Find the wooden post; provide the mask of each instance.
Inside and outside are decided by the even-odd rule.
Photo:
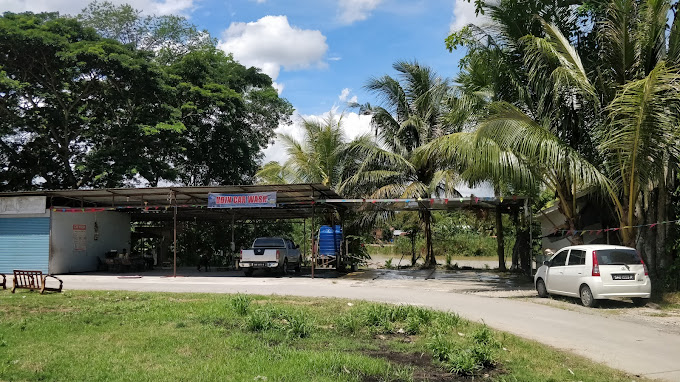
[[[504,240],[502,219],[502,215],[500,203],[496,207],[496,226],[497,246],[497,250],[499,265],[499,271],[506,271],[505,259],[504,248],[505,250],[504,244]]]
[[[315,224],[314,220],[315,216],[315,206],[313,203],[312,208],[312,225],[311,246],[312,263],[311,266],[311,275],[312,279],[314,278],[315,264],[316,260],[315,241]]]
[[[174,253],[173,264],[173,277],[176,277],[176,271],[177,249],[177,207],[176,202],[175,200],[174,211],[174,219],[173,217],[174,222],[173,249]]]

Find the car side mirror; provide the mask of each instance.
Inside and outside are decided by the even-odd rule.
[[[549,267],[550,265],[550,261],[547,260],[543,262],[543,266],[544,265]]]
[[[300,248],[299,244],[297,244],[293,247],[296,249],[299,249]]]

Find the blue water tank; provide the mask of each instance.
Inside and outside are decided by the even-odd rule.
[[[319,254],[324,255],[329,255],[334,256],[339,254],[342,240],[342,231],[341,226],[337,225],[336,224],[335,229],[330,226],[324,225],[320,227],[319,236]]]

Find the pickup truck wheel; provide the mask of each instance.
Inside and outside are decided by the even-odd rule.
[[[252,268],[244,268],[244,272],[245,276],[249,277],[253,275],[254,271]]]
[[[281,267],[280,271],[282,276],[286,276],[288,272],[288,263],[287,259],[284,259],[284,261]]]
[[[303,256],[299,256],[299,257],[294,269],[295,273],[299,274],[300,272],[301,274],[302,257]]]

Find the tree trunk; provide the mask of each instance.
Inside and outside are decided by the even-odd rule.
[[[410,232],[411,248],[411,255],[412,255],[411,259],[412,267],[416,265],[417,260],[416,249],[416,235],[415,231]]]
[[[516,269],[521,270],[527,275],[531,275],[531,247],[529,231],[530,230],[526,229],[518,228],[516,236],[515,244],[513,248],[513,259],[516,255],[519,259],[519,263]]]
[[[640,231],[641,240],[638,244],[637,247],[647,265],[650,275],[653,280],[656,280],[657,276],[657,250],[656,243],[658,230],[646,227],[641,233]],[[644,191],[641,200],[643,223],[650,224],[655,221],[657,213],[658,188],[650,191]]]
[[[426,252],[425,267],[430,268],[436,267],[436,259],[434,255],[432,246],[431,223],[431,213],[428,209],[421,212],[421,216],[424,222],[426,242]]]
[[[504,237],[503,233],[502,216],[500,206],[496,206],[496,226],[497,246],[497,250],[499,265],[499,271],[506,271],[505,258],[504,253],[505,249],[504,244]]]
[[[518,244],[521,239],[521,235],[522,231],[520,227],[519,218],[519,210],[517,207],[513,207],[512,212],[513,221],[515,229],[515,244],[513,248],[511,270],[515,270],[520,269],[520,263],[519,259],[520,257],[520,253],[518,250]]]

